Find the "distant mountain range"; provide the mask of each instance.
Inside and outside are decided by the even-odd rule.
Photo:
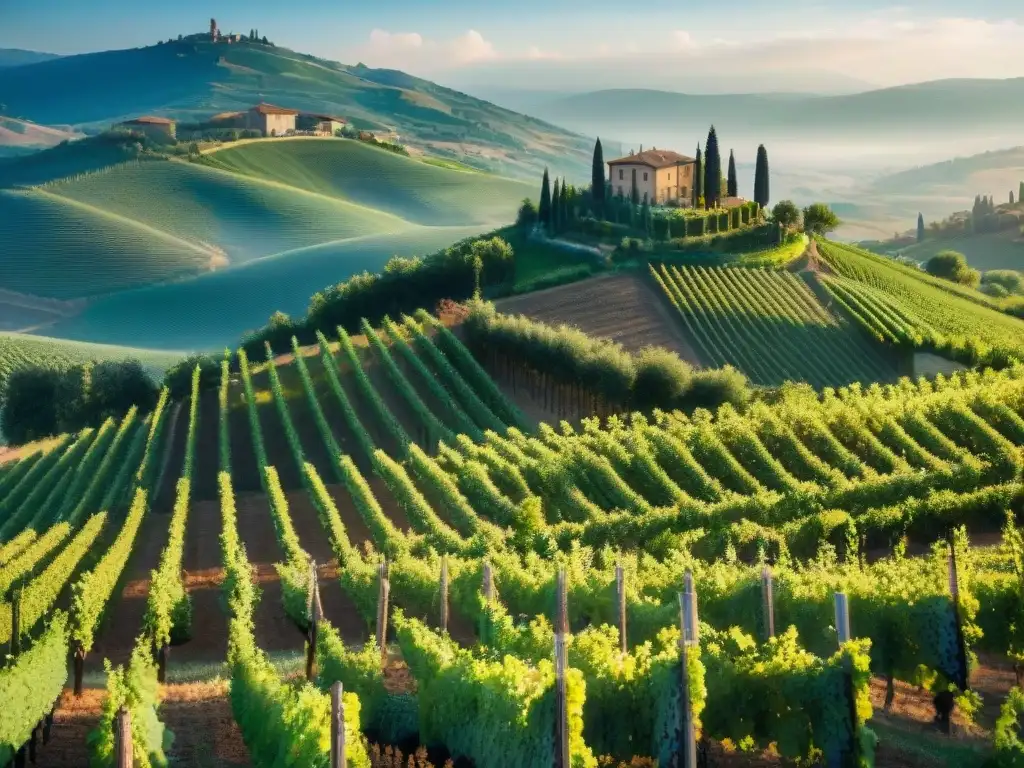
[[[14,49],[0,48],[0,69],[25,65],[60,58],[57,54],[39,52],[19,49]]]
[[[198,120],[222,112],[245,109],[261,101],[292,108],[341,115],[362,130],[389,129],[399,132],[402,142],[436,155],[453,157],[473,166],[508,176],[535,179],[543,167],[580,179],[588,177],[592,140],[544,122],[402,72],[345,65],[282,48],[248,43],[213,43],[203,34],[144,48],[109,51],[53,58],[8,68],[0,79],[0,114],[41,124],[67,125],[94,131],[130,117],[152,114],[184,120]]]
[[[642,89],[611,89],[540,101],[529,110],[530,114],[582,133],[605,133],[633,141],[639,133],[660,131],[663,136],[668,125],[676,133],[703,135],[711,123],[732,135],[758,135],[767,138],[815,135],[821,139],[859,139],[866,142],[889,135],[895,140],[956,130],[973,131],[1005,130],[1020,133],[1024,125],[1024,78],[1000,80],[966,79],[942,80],[835,96],[760,93],[705,95]]]

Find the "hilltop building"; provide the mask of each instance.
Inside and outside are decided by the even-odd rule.
[[[639,152],[608,162],[610,183],[614,194],[629,197],[635,185],[641,199],[646,195],[651,203],[663,204],[673,200],[687,206],[692,202],[693,177],[695,170],[695,159],[669,150],[658,150],[654,148],[644,151]]]
[[[298,130],[311,131],[319,135],[333,136],[346,125],[346,120],[337,116],[303,113],[298,115],[296,122],[296,126]]]
[[[296,121],[299,111],[280,107],[264,103],[262,103],[248,110],[247,115],[247,128],[263,131],[264,136],[279,136],[296,130]]]
[[[119,125],[138,131],[157,138],[161,137],[174,139],[176,136],[176,126],[175,121],[170,119],[152,116],[142,116],[137,118],[119,123]]]

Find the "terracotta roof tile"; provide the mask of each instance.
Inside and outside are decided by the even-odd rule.
[[[614,160],[608,162],[608,165],[629,164],[645,165],[654,168],[663,168],[683,164],[695,162],[694,158],[668,150],[661,150],[651,149]]]
[[[292,115],[297,115],[300,113],[296,110],[288,109],[265,103],[261,103],[250,110],[251,111],[255,111],[261,114]]]
[[[123,124],[140,124],[163,125],[173,125],[175,121],[170,119],[152,116],[143,116],[125,121]]]

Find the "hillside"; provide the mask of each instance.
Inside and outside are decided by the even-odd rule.
[[[1016,229],[1008,229],[1000,232],[927,237],[924,242],[903,247],[899,249],[901,255],[920,263],[924,263],[939,252],[946,250],[953,250],[964,254],[971,266],[981,271],[1009,269],[1019,271],[1024,270],[1024,236]]]
[[[40,747],[40,763],[57,768],[78,765],[98,748],[81,733],[102,727],[103,659],[127,664],[133,645],[173,645],[162,685],[148,654],[132,666],[150,697],[134,707],[175,732],[167,762],[187,764],[196,753],[235,766],[270,763],[286,741],[308,736],[304,752],[326,761],[328,686],[339,676],[346,691],[346,747],[351,755],[400,712],[402,738],[431,740],[432,758],[465,757],[482,766],[495,747],[532,749],[523,765],[552,764],[553,709],[534,702],[555,696],[550,618],[552,598],[572,576],[564,611],[579,648],[591,647],[588,665],[574,661],[567,687],[577,713],[571,748],[578,764],[596,764],[592,754],[667,756],[675,734],[652,715],[690,667],[679,664],[680,606],[700,598],[701,636],[686,647],[702,684],[691,689],[702,716],[702,740],[717,752],[723,740],[742,739],[752,750],[728,755],[731,766],[778,765],[759,756],[776,743],[804,763],[836,732],[852,732],[879,768],[943,764],[915,758],[939,753],[953,765],[980,765],[993,750],[991,732],[1014,677],[1006,651],[1010,612],[1022,604],[1012,535],[1006,549],[970,547],[966,534],[990,542],[1022,495],[1021,371],[959,375],[934,388],[929,382],[847,389],[820,397],[795,389],[739,413],[732,407],[689,415],[680,411],[549,428],[522,416],[527,401],[552,421],[593,384],[593,360],[539,382],[531,361],[490,354],[481,365],[453,331],[420,314],[417,321],[367,330],[366,345],[343,336],[264,366],[253,360],[212,388],[157,410],[149,422],[129,419],[27,458],[7,470],[0,543],[14,563],[5,572],[31,584],[21,626],[38,648],[56,635],[55,651],[29,669],[54,678],[31,721],[58,706],[50,740]],[[956,713],[956,739],[936,732],[931,693],[915,684],[925,672],[985,696],[971,724]],[[105,615],[77,631],[89,641],[82,698],[71,695],[59,595],[78,582],[72,616]],[[319,599],[317,662],[323,673],[298,693],[308,598]],[[847,595],[854,641],[838,646],[831,625],[835,591]],[[374,630],[379,593],[388,595],[387,653],[359,650]],[[503,709],[430,707],[439,691],[450,701],[497,699]],[[950,601],[949,573],[971,577],[971,601]],[[963,642],[936,654],[934,637],[953,635],[961,621],[971,623]],[[830,706],[847,684],[847,660],[857,666],[850,684],[858,708]],[[638,683],[627,698],[617,684],[624,657]],[[100,578],[84,581],[92,551],[106,553]],[[114,499],[112,522],[93,514],[97,498]],[[243,693],[257,686],[266,706],[243,708]],[[942,544],[951,526],[960,526],[952,554]],[[614,590],[620,578],[627,625],[621,620]],[[481,601],[487,569],[497,590]],[[260,599],[246,597],[251,580],[259,583]],[[298,722],[289,711],[322,713]],[[512,705],[519,721],[503,732]],[[764,590],[778,597],[762,612]],[[472,727],[487,739],[461,738]],[[786,742],[795,724],[803,737]]]
[[[994,195],[997,200],[1003,201],[1010,190],[1016,194],[1019,184],[1024,178],[1024,145],[1012,148],[995,150],[964,157],[956,157],[943,162],[934,163],[880,176],[874,180],[871,186],[873,190],[890,194],[955,194],[963,199],[967,208],[976,194]]]
[[[0,69],[14,67],[46,61],[58,58],[60,57],[56,54],[19,49],[0,48]]]
[[[227,269],[221,283],[235,280],[233,268],[275,255],[275,280],[252,291],[251,278],[239,278],[251,293],[271,295],[284,284],[298,286],[305,298],[324,285],[337,282],[360,270],[379,268],[394,249],[409,255],[430,251],[473,230],[492,229],[511,220],[521,198],[535,191],[527,184],[482,173],[452,170],[350,140],[297,138],[252,141],[205,156],[201,162],[150,155],[98,168],[91,164],[124,158],[114,150],[84,153],[91,140],[8,163],[10,183],[45,182],[25,189],[0,189],[0,230],[15,257],[0,264],[0,280],[9,291],[64,300],[98,296]],[[292,307],[288,295],[282,295],[281,306]],[[310,273],[308,265],[315,260],[321,269]],[[419,249],[407,251],[418,240]]]
[[[580,132],[593,132],[595,128],[625,136],[642,125],[672,124],[678,131],[705,133],[710,122],[738,133],[742,127],[754,124],[767,136],[816,133],[834,138],[879,135],[895,129],[924,135],[945,132],[955,128],[1016,129],[1024,118],[1024,78],[1001,80],[943,80],[837,96],[759,94],[700,95],[641,89],[619,89],[595,91],[552,100],[535,108],[533,114]]]
[[[44,148],[54,146],[64,141],[81,138],[82,135],[70,130],[40,125],[26,121],[0,116],[0,148]]]
[[[227,45],[188,39],[144,48],[82,54],[23,66],[6,72],[0,83],[0,103],[6,104],[6,114],[45,124],[106,126],[112,122],[149,113],[188,120],[205,119],[217,113],[243,110],[263,100],[297,109],[342,115],[361,129],[395,129],[405,143],[436,154],[461,159],[502,175],[534,178],[545,165],[563,174],[586,176],[591,142],[554,126],[400,72],[342,65],[281,48],[246,43]]]

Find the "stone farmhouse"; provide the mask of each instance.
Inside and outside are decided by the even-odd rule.
[[[157,138],[161,137],[174,139],[176,135],[176,124],[174,120],[166,118],[151,116],[143,116],[119,123],[119,125]]]
[[[261,130],[264,136],[280,136],[296,130],[296,121],[299,111],[280,107],[265,103],[261,103],[249,109],[247,113],[246,127],[250,129]]]
[[[641,199],[646,196],[651,203],[664,204],[674,200],[685,207],[692,203],[693,180],[696,162],[694,158],[668,150],[658,150],[654,148],[644,151],[641,146],[641,151],[609,162],[609,177],[613,194],[629,197],[635,185]]]
[[[297,130],[310,131],[318,135],[333,136],[346,125],[346,121],[342,118],[337,116],[302,113],[297,116],[296,124]]]

